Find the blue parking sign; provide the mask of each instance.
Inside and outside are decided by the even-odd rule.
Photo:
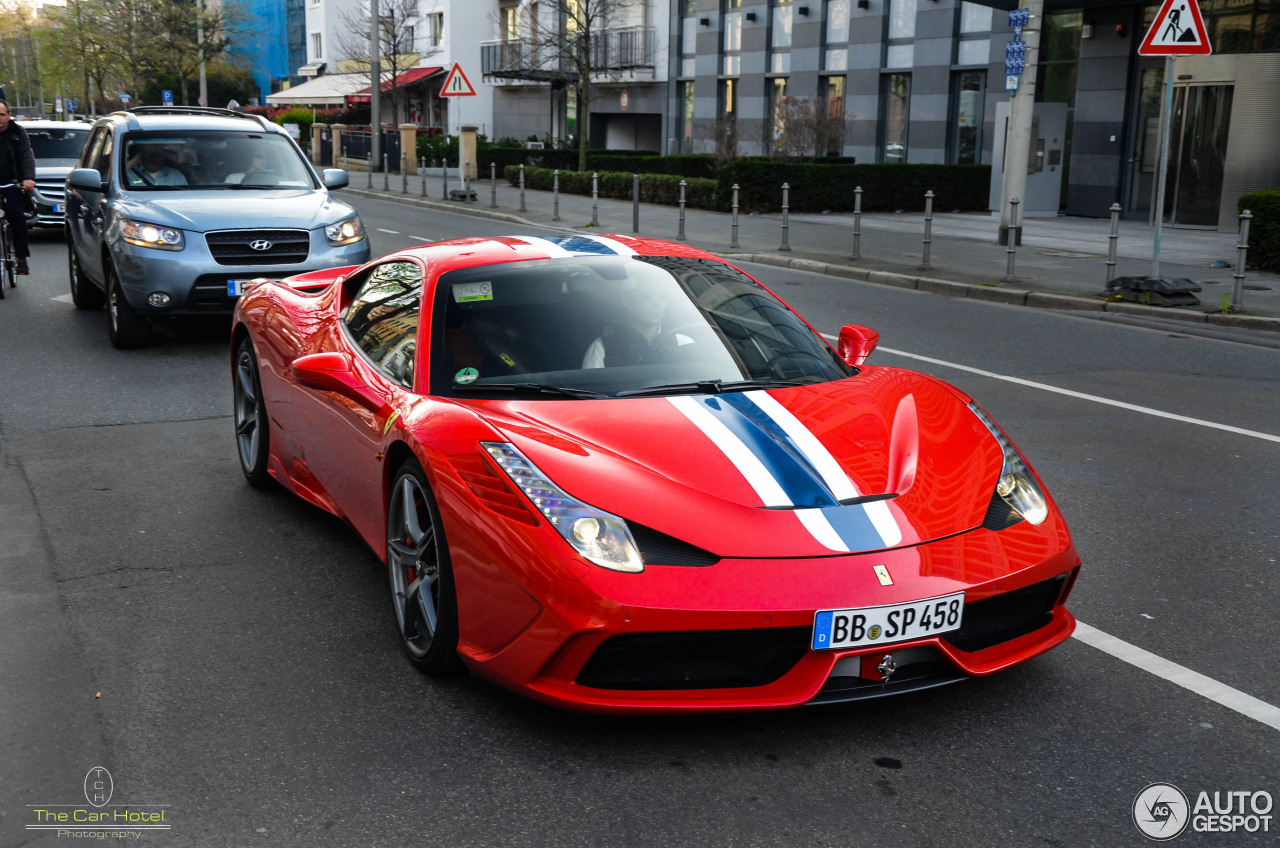
[[[165,105],[173,105],[173,94],[171,90],[162,90],[162,100]]]

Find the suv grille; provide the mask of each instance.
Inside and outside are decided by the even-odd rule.
[[[65,178],[42,178],[35,181],[38,191],[49,200],[60,203],[64,201],[65,197]]]
[[[213,257],[218,264],[236,266],[291,264],[305,262],[309,256],[310,234],[307,230],[231,230],[206,233],[206,240]],[[257,242],[267,242],[271,246],[263,251],[249,246]]]

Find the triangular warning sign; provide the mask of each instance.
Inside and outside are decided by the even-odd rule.
[[[1197,0],[1165,0],[1138,50],[1139,55],[1207,55],[1213,53]]]
[[[439,96],[475,96],[476,92],[458,63],[455,63],[443,84]],[[1183,0],[1184,3],[1190,0]]]

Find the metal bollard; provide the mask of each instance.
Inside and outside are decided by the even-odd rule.
[[[1018,282],[1014,271],[1016,248],[1018,240],[1018,209],[1020,202],[1018,198],[1014,197],[1010,199],[1010,233],[1006,250],[1007,256],[1006,274],[1001,281],[1008,283]]]
[[[498,208],[496,196],[496,187],[497,183],[496,176],[496,163],[491,162],[491,199],[490,208]]]
[[[553,171],[553,210],[552,221],[560,221],[559,208],[559,195],[560,175],[559,168]]]
[[[527,212],[526,204],[525,185],[525,175],[524,164],[520,164],[519,169],[519,195],[520,201],[519,212]]]
[[[791,248],[788,240],[789,232],[789,183],[784,183],[782,187],[783,194],[782,205],[782,239],[779,251],[786,252],[790,252]]]
[[[1110,224],[1109,241],[1106,265],[1106,277],[1105,282],[1110,282],[1115,276],[1115,271],[1119,232],[1119,224],[1121,209],[1120,203],[1113,203],[1110,208]]]
[[[598,173],[593,173],[592,178],[592,227],[599,227],[598,212]]]
[[[740,248],[738,237],[739,227],[739,185],[735,183],[732,187],[732,214],[731,237],[730,248]]]
[[[633,174],[633,233],[639,233],[640,207],[640,178],[639,174]]]
[[[930,259],[931,241],[932,210],[934,197],[934,193],[930,190],[926,192],[925,200],[924,230],[922,264],[917,269],[926,271],[932,270]]]
[[[348,154],[344,145],[342,156],[343,166],[343,171],[349,171],[348,162]]]
[[[421,196],[425,198],[427,195],[427,184],[426,161],[425,157],[420,157],[420,161],[419,172],[421,176]]]
[[[464,202],[469,202],[471,198],[470,180],[469,171],[470,161],[464,161],[460,180],[463,192],[462,198]]]
[[[402,150],[400,168],[402,179],[402,194],[407,194],[408,189],[407,168],[407,153]]]
[[[1247,209],[1240,214],[1240,228],[1239,241],[1237,245],[1237,259],[1235,272],[1233,276],[1235,280],[1232,297],[1231,312],[1239,312],[1243,309],[1242,297],[1248,247],[1248,240],[1250,224],[1252,217],[1251,211]]]
[[[384,180],[383,191],[389,191],[389,154],[383,152],[382,161]]]
[[[367,167],[367,180],[366,189],[373,189],[373,183],[374,161],[372,158],[372,152],[371,149],[366,159]]]
[[[679,211],[679,227],[677,239],[682,241],[687,240],[685,232],[686,216],[685,208],[686,206],[686,191],[687,181],[683,179],[679,183],[680,188]]]
[[[855,200],[853,216],[852,247],[852,251],[849,260],[861,260],[860,247],[860,240],[861,234],[860,227],[862,211],[862,189],[859,185],[855,190]]]
[[[447,200],[449,199],[448,179],[448,170],[447,157],[442,159],[442,172],[443,178],[442,199]]]

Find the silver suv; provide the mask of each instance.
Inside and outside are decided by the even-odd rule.
[[[71,294],[78,309],[97,309],[107,302],[110,342],[119,349],[146,346],[156,320],[206,315],[230,315],[245,282],[260,277],[281,278],[307,271],[365,263],[371,254],[368,240],[356,211],[329,193],[348,184],[346,171],[327,168],[320,177],[285,130],[259,117],[225,110],[188,107],[141,107],[97,120],[76,168],[67,176],[66,219]]]
[[[29,226],[63,229],[64,225],[65,201],[64,194],[66,177],[76,165],[91,129],[91,124],[84,122],[65,122],[42,120],[23,120],[21,124],[29,137],[36,166],[36,189],[33,194],[36,210],[34,219],[28,216]]]

